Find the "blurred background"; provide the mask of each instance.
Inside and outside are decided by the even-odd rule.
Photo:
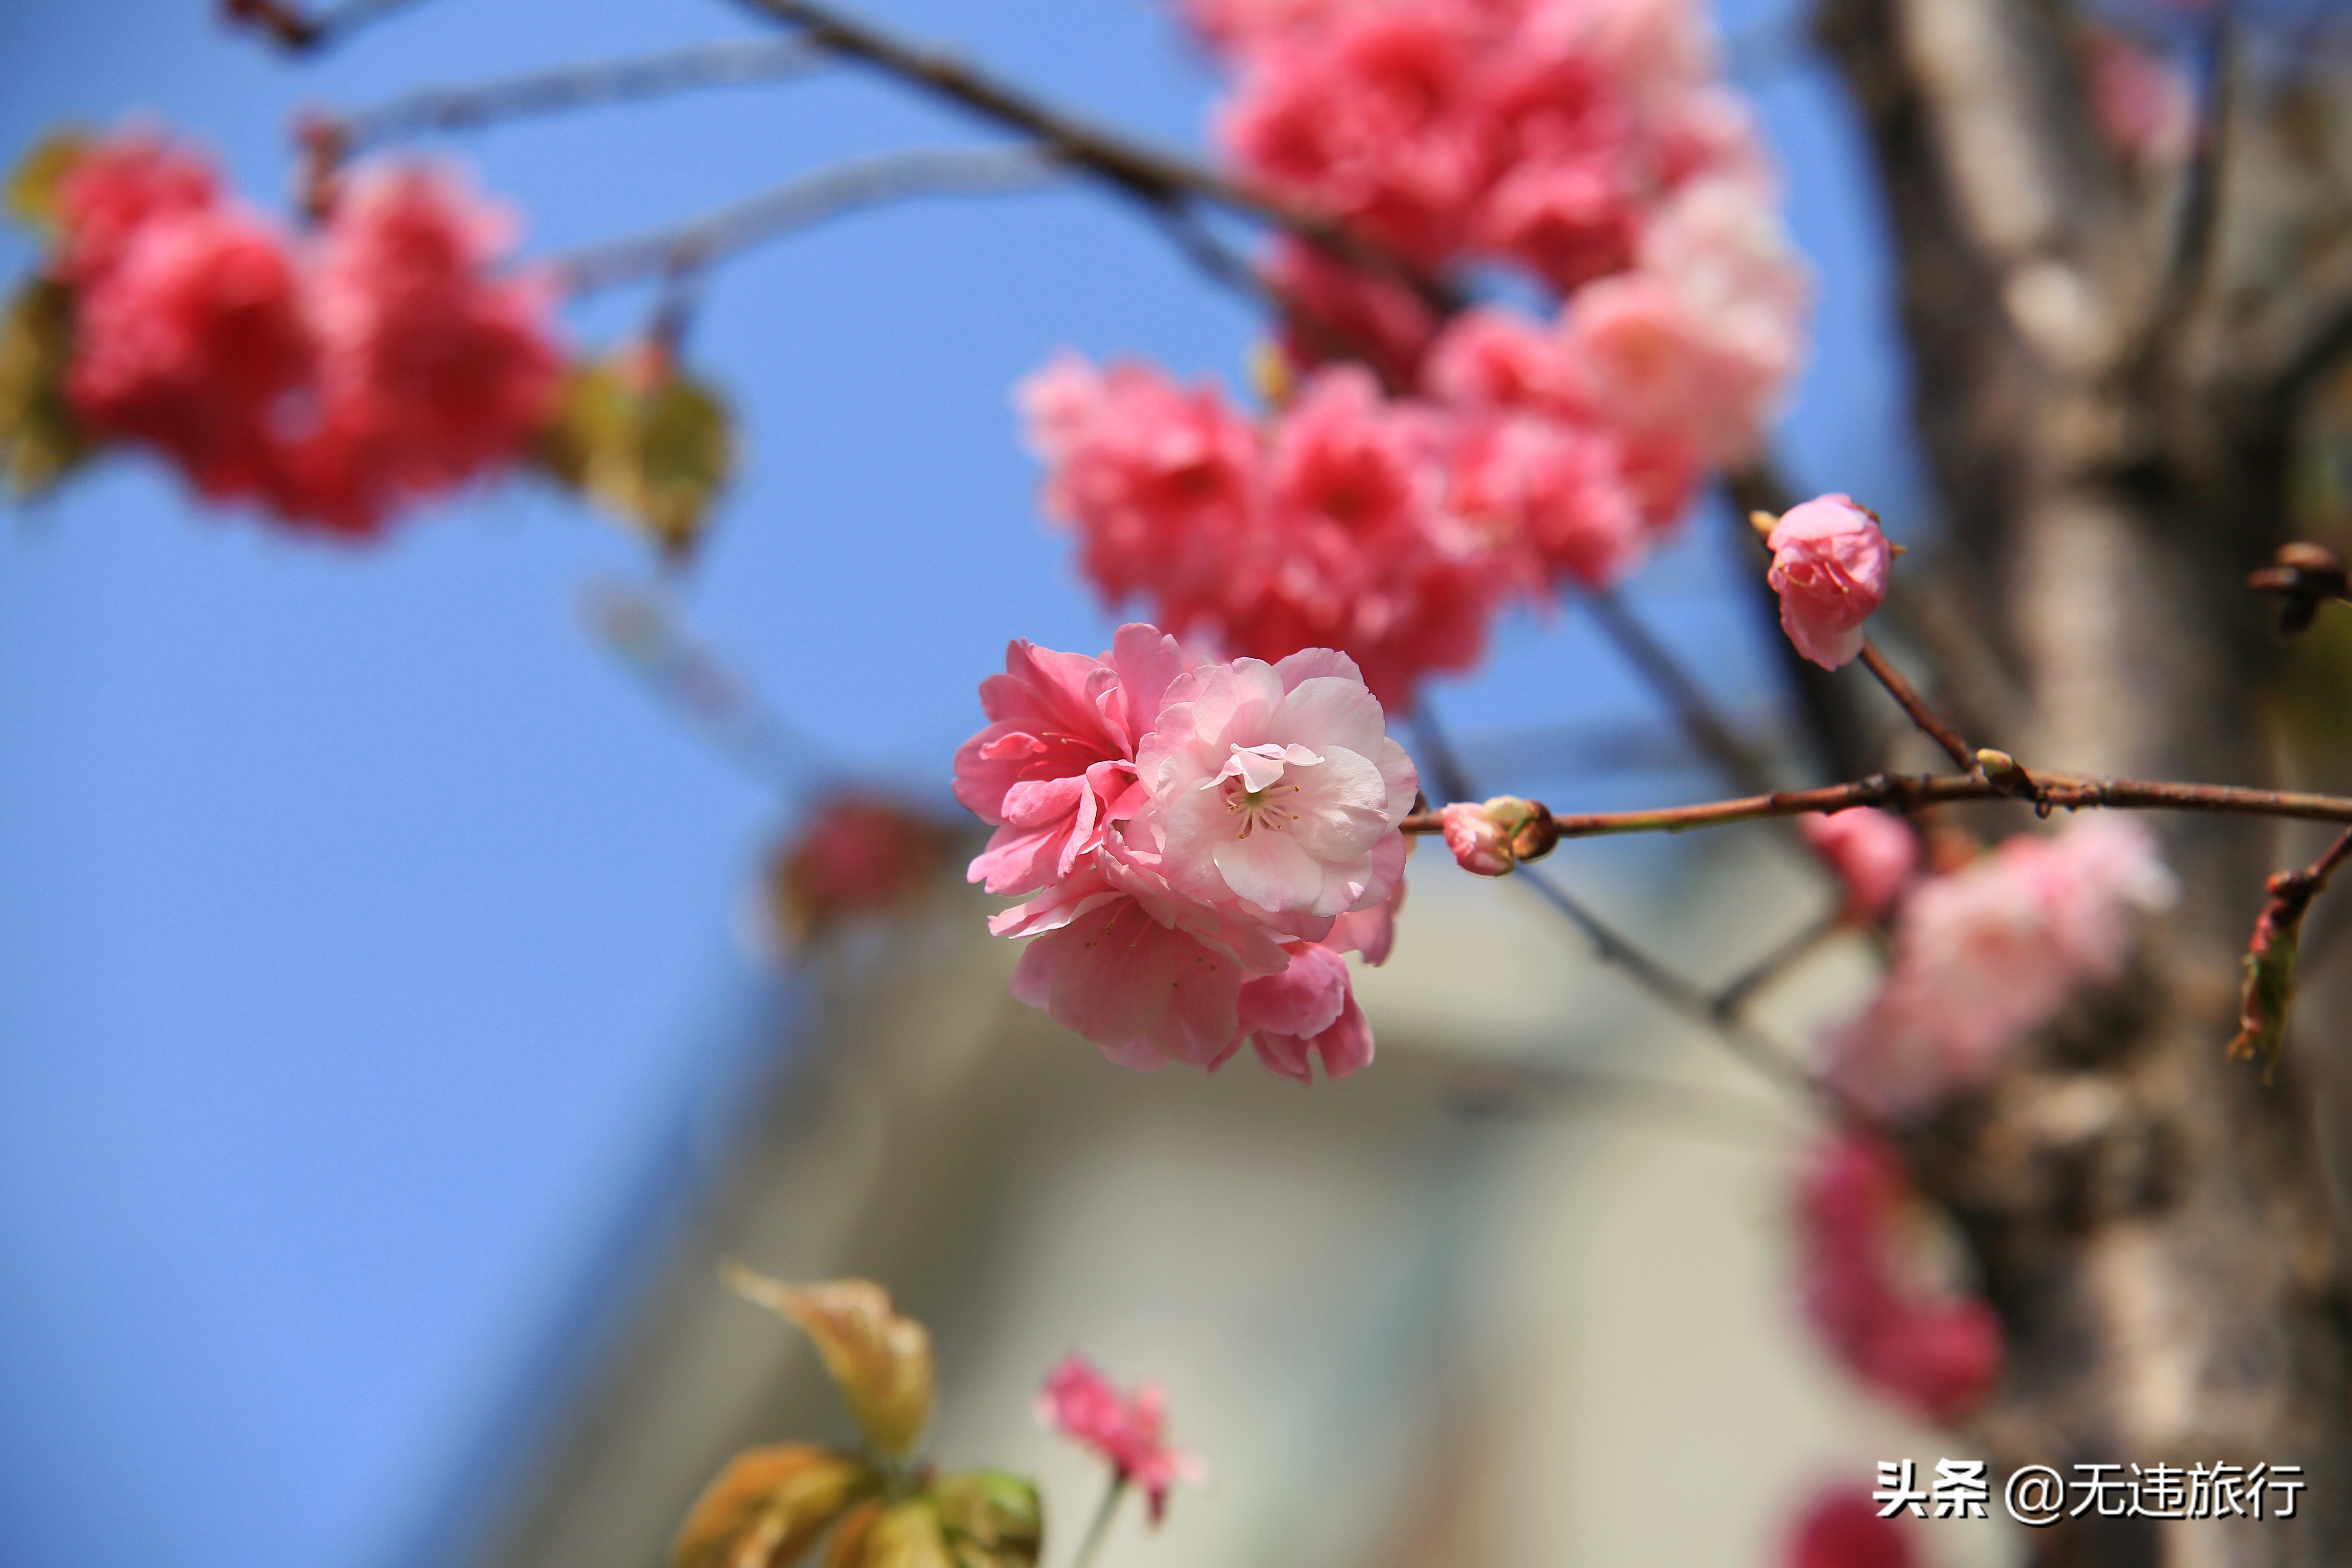
[[[637,542],[520,482],[426,514],[383,548],[345,552],[198,509],[157,466],[123,457],[7,524],[0,567],[0,1562],[51,1568],[171,1561],[257,1568],[647,1563],[719,1459],[742,1442],[846,1431],[802,1342],[715,1283],[722,1254],[787,1277],[871,1273],[935,1330],[945,1382],[935,1452],[1039,1473],[1066,1544],[1099,1476],[1029,1424],[1028,1394],[1066,1350],[1168,1384],[1176,1435],[1218,1470],[1152,1541],[1130,1514],[1106,1561],[1170,1564],[1759,1563],[1808,1486],[1941,1450],[1838,1378],[1801,1332],[1783,1240],[1788,1175],[1807,1130],[1775,1091],[1667,1020],[1535,902],[1420,855],[1395,964],[1360,982],[1381,1047],[1378,1070],[1306,1092],[1255,1070],[1139,1079],[1004,997],[1011,960],[951,866],[891,925],[844,931],[780,964],[761,933],[763,863],[826,789],[855,784],[948,817],[947,762],[1009,637],[1092,650],[1111,629],[1039,514],[1007,392],[1059,345],[1240,381],[1257,323],[1116,203],[1078,189],[886,208],[793,237],[724,269],[689,350],[732,399],[749,460],[690,580],[656,581]],[[0,12],[0,150],[57,126],[150,114],[207,142],[256,200],[289,191],[289,118],[306,102],[354,108],[418,86],[760,33],[730,6],[594,0],[441,0],[297,64],[223,30],[199,0],[10,1]],[[1789,220],[1820,286],[1813,360],[1778,443],[1801,489],[1850,489],[1911,543],[1928,539],[1866,155],[1839,87],[1780,0],[1727,0],[1719,19],[1789,178]],[[972,139],[971,126],[852,70],[520,125],[440,144],[518,210],[541,253],[676,220],[849,154]],[[1573,610],[1507,622],[1485,670],[1434,695],[1475,773],[1567,809],[1710,792],[1624,661]],[[1172,143],[1199,146],[1213,75],[1151,0],[888,1],[877,14]],[[1622,923],[1719,980],[1815,916],[1832,897],[1787,844],[1766,835],[1563,849],[1553,865]],[[1628,597],[1759,738],[1776,732],[1777,658],[1727,516],[1702,510]],[[787,728],[748,761],[699,731],[590,613],[620,592],[703,645]],[[1762,1017],[1798,1040],[1853,999],[1866,956],[1840,949]],[[651,302],[624,293],[566,318],[583,343],[635,331]],[[1991,1530],[1937,1531],[1943,1561],[2000,1559]],[[9,234],[0,269],[19,276],[35,252]]]

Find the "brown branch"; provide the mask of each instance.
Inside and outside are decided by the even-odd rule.
[[[643,100],[706,88],[767,83],[812,73],[831,58],[803,38],[779,41],[709,44],[630,59],[586,63],[509,78],[416,91],[378,104],[324,118],[320,124],[343,154],[392,141],[436,132],[472,129],[504,121]]]
[[[1963,771],[1973,771],[1977,765],[1975,752],[1949,722],[1937,714],[1900,672],[1894,668],[1874,645],[1865,640],[1860,658],[1867,670],[1904,710],[1917,728],[1935,741]]]
[[[2352,797],[2263,790],[2241,786],[2038,773],[2027,778],[2020,769],[2006,777],[1881,773],[1843,784],[1643,811],[1553,816],[1560,838],[1648,832],[1676,832],[1865,806],[1889,808],[1910,814],[1953,804],[2015,799],[2029,801],[2042,816],[2058,809],[2134,809],[2210,812],[2352,824]],[[1434,834],[1443,830],[1436,813],[1409,815],[1400,826],[1408,834]]]
[[[844,163],[678,226],[556,256],[546,262],[568,293],[580,294],[698,269],[767,241],[857,208],[919,195],[1015,194],[1034,190],[1058,178],[1065,171],[1051,155],[1028,147],[915,150]]]
[[[220,14],[232,25],[250,26],[289,53],[314,53],[340,41],[366,26],[417,4],[421,0],[345,0],[310,13],[288,0],[221,0]]]
[[[1714,993],[1710,1005],[1718,1017],[1740,1016],[1755,997],[1801,963],[1848,926],[1845,909],[1840,905],[1809,924]]]
[[[1748,747],[1673,654],[1664,647],[1613,591],[1600,590],[1584,596],[1601,629],[1667,705],[1688,737],[1739,786],[1759,791],[1770,786],[1770,773],[1761,759]]]
[[[803,29],[802,37],[821,47],[855,58],[981,116],[1041,141],[1065,160],[1150,205],[1161,207],[1204,202],[1299,236],[1346,262],[1401,280],[1444,312],[1458,305],[1449,289],[1391,250],[1362,237],[1328,214],[1290,200],[1111,129],[1081,120],[948,52],[905,42],[834,8],[804,0],[741,0],[750,8]]]

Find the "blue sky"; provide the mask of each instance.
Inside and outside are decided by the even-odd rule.
[[[582,510],[518,485],[423,514],[384,548],[351,552],[198,510],[153,466],[118,458],[0,530],[0,1558],[32,1568],[108,1568],[156,1558],[254,1568],[376,1568],[443,1560],[600,1325],[608,1328],[649,1236],[715,1167],[702,1130],[753,1071],[758,1024],[785,1001],[737,949],[734,913],[781,804],[648,699],[586,630],[580,605],[595,583],[647,579],[638,548]],[[728,268],[698,323],[692,352],[736,401],[750,458],[680,612],[792,721],[859,772],[940,795],[950,751],[978,721],[971,690],[1013,636],[1090,649],[1108,632],[1033,505],[1036,475],[1016,443],[1008,387],[1062,343],[1236,377],[1254,324],[1118,205],[1084,192],[898,207],[800,237]],[[202,0],[7,1],[0,15],[0,152],[63,120],[106,124],[144,110],[208,143],[254,199],[275,205],[290,181],[281,129],[303,101],[355,106],[415,85],[759,32],[734,8],[684,0],[436,0],[320,61],[290,65],[217,29]],[[551,249],[684,216],[845,155],[972,137],[964,122],[850,73],[511,128],[454,148],[525,215],[532,248]],[[1822,336],[1786,452],[1804,481],[1863,494],[1916,532],[1877,248],[1858,152],[1824,77],[1803,68],[1764,95],[1792,188],[1792,222],[1822,276]],[[1196,142],[1213,81],[1150,0],[894,1],[871,7],[908,31],[960,39],[1016,76],[1174,142]],[[1458,730],[1646,712],[1618,662],[1571,617],[1507,626],[1493,668],[1437,695]],[[1739,700],[1756,701],[1770,679],[1755,616],[1727,588],[1713,522],[1639,584],[1643,605]],[[635,327],[646,301],[623,295],[569,317],[583,343]],[[0,239],[0,272],[22,274],[32,251]],[[1780,6],[1734,5],[1736,28]]]

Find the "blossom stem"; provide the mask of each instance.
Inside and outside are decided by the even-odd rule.
[[[1091,1568],[1108,1536],[1109,1529],[1126,1492],[1129,1478],[1124,1470],[1114,1469],[1111,1480],[1095,1513],[1071,1568]]]
[[[1881,774],[1845,784],[1653,810],[1554,816],[1560,837],[1584,837],[1641,832],[1675,832],[1864,806],[1890,808],[1908,814],[1953,804],[2009,799],[2027,799],[2044,816],[2056,809],[2140,809],[2213,812],[2352,824],[2352,797],[2178,782],[2093,778],[2036,772],[2022,785],[1982,776]],[[1443,825],[1436,812],[1408,816],[1400,826],[1407,834],[1441,834]]]
[[[1903,675],[1885,657],[1874,644],[1865,640],[1860,657],[1864,665],[1908,715],[1918,729],[1935,741],[1964,773],[1974,772],[1978,766],[1974,752],[1950,723],[1936,713]]]
[[[705,268],[760,244],[857,208],[917,195],[1015,194],[1034,190],[1058,178],[1062,171],[1054,156],[1031,147],[919,149],[844,162],[681,225],[557,256],[548,261],[568,294],[578,295]]]
[[[1402,281],[1444,312],[1456,306],[1452,292],[1388,249],[1369,241],[1331,216],[1110,129],[1087,122],[971,64],[959,55],[903,41],[814,0],[743,0],[751,8],[803,29],[803,36],[819,47],[862,62],[985,118],[1039,140],[1053,154],[1086,170],[1152,207],[1206,203],[1299,236],[1346,262]]]
[[[641,100],[704,88],[759,84],[811,74],[831,58],[803,39],[709,44],[626,59],[592,62],[495,79],[420,90],[333,117],[326,125],[344,154],[387,142],[432,133],[473,129],[503,121]]]

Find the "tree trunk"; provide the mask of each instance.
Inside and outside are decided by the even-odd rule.
[[[2241,584],[2284,537],[2288,409],[2336,305],[2320,278],[2294,280],[2293,310],[2262,273],[2271,233],[2241,213],[2293,174],[2237,105],[2215,158],[2159,183],[2133,174],[2097,135],[2067,9],[2035,0],[1832,0],[1822,22],[1874,139],[1900,257],[1918,416],[1947,510],[1938,578],[1982,611],[1980,629],[2022,699],[2015,734],[1971,738],[2063,771],[2257,781],[2275,771],[2257,696],[2275,674],[2269,610]],[[2306,1482],[2292,1521],[2196,1524],[2084,1518],[2030,1534],[2035,1564],[2297,1564],[2352,1562],[2352,1331],[2330,1193],[2319,1161],[2314,1076],[2291,1060],[2272,1088],[2221,1051],[2234,1026],[2236,969],[2267,874],[2308,848],[2245,820],[2183,816],[2158,823],[2184,895],[2125,991],[2089,1003],[2010,1058],[1995,1083],[1905,1136],[1917,1178],[1959,1218],[2009,1336],[2005,1382],[1974,1434],[1999,1474],[2025,1464],[2213,1465],[2301,1464]],[[2289,216],[2322,234],[2336,217],[2305,202]],[[2226,220],[2200,222],[2207,190]]]

